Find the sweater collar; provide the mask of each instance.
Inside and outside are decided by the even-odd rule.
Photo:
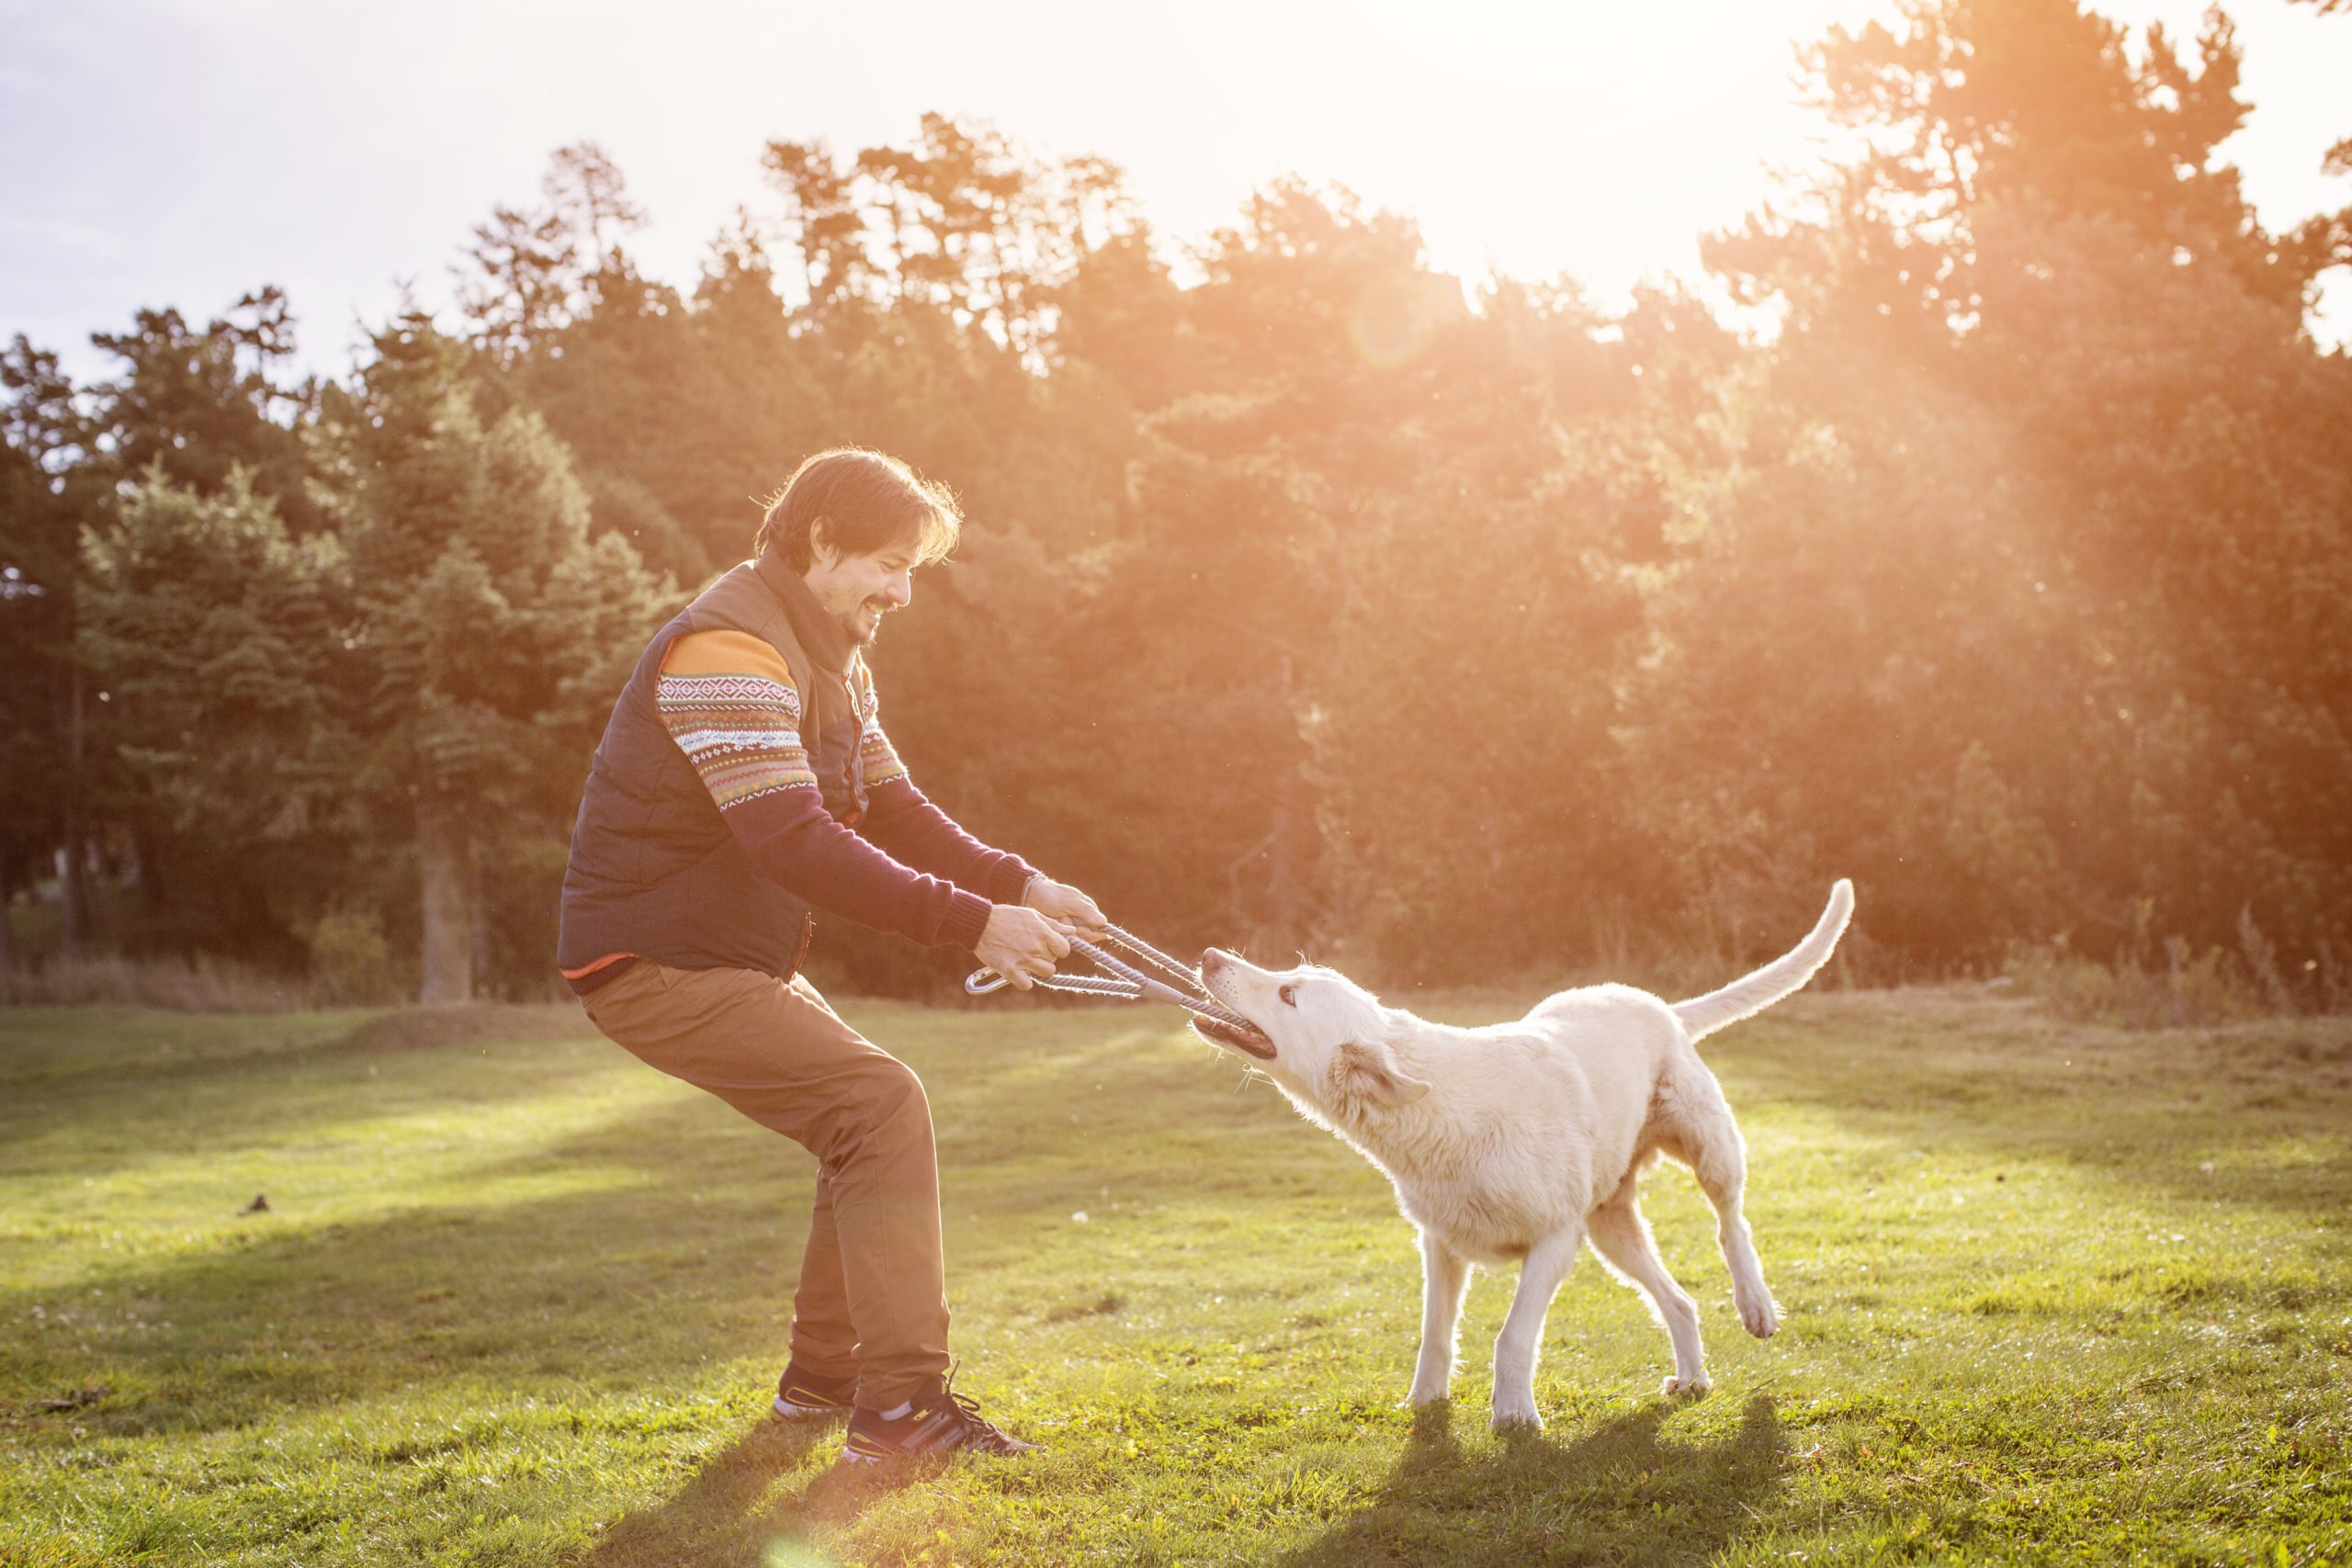
[[[825,609],[800,574],[794,571],[774,550],[761,556],[754,564],[757,574],[782,604],[797,640],[819,670],[837,678],[845,676],[858,651],[836,617]]]

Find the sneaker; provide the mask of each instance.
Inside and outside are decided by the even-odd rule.
[[[911,1408],[897,1418],[887,1418],[876,1412],[859,1406],[851,1416],[842,1459],[843,1463],[876,1464],[896,1459],[947,1456],[960,1450],[1007,1456],[1037,1451],[1040,1446],[1014,1438],[980,1416],[976,1400],[952,1391],[952,1377],[931,1383],[911,1401]]]
[[[848,1413],[852,1409],[858,1384],[857,1377],[834,1378],[810,1373],[795,1363],[788,1366],[779,1382],[777,1395],[771,1408],[775,1418],[795,1421],[820,1419]]]

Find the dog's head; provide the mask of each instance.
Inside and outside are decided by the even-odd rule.
[[[1211,995],[1253,1027],[1248,1034],[1212,1020],[1195,1019],[1194,1028],[1203,1037],[1250,1059],[1296,1100],[1317,1111],[1340,1112],[1408,1105],[1426,1096],[1431,1087],[1403,1071],[1390,1043],[1410,1021],[1335,971],[1313,964],[1281,972],[1266,970],[1214,947],[1203,954],[1200,975]]]

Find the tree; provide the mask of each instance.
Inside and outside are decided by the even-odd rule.
[[[75,951],[94,934],[85,854],[96,772],[91,765],[91,692],[74,649],[77,592],[76,535],[85,516],[101,513],[109,498],[94,462],[97,438],[80,395],[53,352],[36,349],[19,333],[0,358],[0,390],[5,390],[5,446],[0,446],[0,664],[12,673],[0,695],[0,964],[12,958],[6,931],[10,901],[40,865],[62,852],[62,937],[67,952]]]
[[[477,276],[458,269],[458,307],[473,324],[474,342],[501,363],[513,361],[547,333],[567,321],[582,276],[575,236],[565,215],[501,204],[473,230],[473,243],[466,250]]]
[[[0,662],[14,674],[0,691],[0,970],[13,962],[8,910],[13,896],[60,845],[74,837],[67,817],[79,794],[68,730],[59,721],[69,714],[73,690],[71,575],[62,562],[75,518],[56,480],[13,441],[0,450]],[[77,941],[84,934],[78,905],[67,934]]]
[[[590,140],[558,149],[541,183],[542,207],[532,209],[500,203],[475,230],[466,254],[471,265],[457,267],[460,310],[473,324],[473,342],[500,364],[507,365],[594,305],[615,279],[626,287],[636,274],[620,244],[623,235],[643,226],[645,211],[628,196],[621,170],[599,144]]]
[[[486,423],[478,411],[463,348],[412,310],[371,338],[374,355],[350,392],[326,400],[322,456],[330,509],[350,557],[356,611],[347,636],[368,668],[354,789],[408,825],[414,847],[421,895],[423,1000],[462,1000],[475,989],[481,860],[518,839],[563,834],[585,757],[627,665],[662,613],[668,592],[645,572],[635,551],[615,533],[591,537],[587,502],[562,447],[537,414],[513,408]],[[541,890],[550,909],[555,897],[541,867]]]
[[[308,379],[289,383],[283,378],[296,347],[294,318],[284,292],[271,285],[243,295],[228,313],[196,330],[174,309],[140,310],[128,333],[94,334],[92,342],[124,362],[119,375],[91,389],[103,458],[123,476],[157,467],[171,479],[211,495],[224,489],[232,469],[242,468],[298,533],[319,525],[307,491],[307,461],[299,427],[316,400],[316,386]]]
[[[1175,299],[1131,250],[1110,249],[1082,265],[1065,296],[1069,351],[1099,345],[1125,387],[1165,393],[1146,416],[1151,443],[1136,472],[1135,533],[1103,592],[1102,639],[1150,668],[1151,698],[1094,707],[1139,720],[1128,748],[1182,747],[1125,773],[1202,814],[1195,852],[1219,897],[1208,923],[1282,945],[1346,938],[1354,962],[1399,976],[1430,973],[1424,921],[1464,919],[1501,934],[1464,960],[1490,975],[1519,965],[1560,935],[1562,869],[1623,834],[1589,808],[1609,796],[1611,675],[1634,605],[1609,560],[1621,523],[1614,502],[1593,503],[1598,465],[1577,466],[1566,422],[1623,402],[1634,383],[1571,290],[1498,289],[1472,310],[1457,280],[1430,271],[1411,222],[1291,180],[1261,192],[1202,254],[1207,280]]]
[[[925,113],[911,144],[867,147],[845,163],[821,141],[768,143],[762,165],[785,204],[792,238],[802,265],[805,311],[813,321],[852,305],[893,312],[908,306],[935,309],[959,326],[975,326],[1040,369],[1049,355],[1060,290],[1091,252],[1141,233],[1117,166],[1094,156],[1052,161],[1028,155],[990,125]]]
[[[2321,265],[2352,265],[2352,205],[2310,220],[2297,231],[2296,241],[2309,254],[2321,258]],[[2338,177],[2352,174],[2352,136],[2335,141],[2323,159],[2323,173]],[[2298,4],[2311,4],[2321,14],[2352,14],[2352,0],[2293,0]]]
[[[590,260],[599,268],[619,258],[621,236],[642,227],[647,218],[643,209],[628,194],[625,178],[617,164],[598,142],[586,140],[557,150],[541,188],[552,212],[567,223],[571,232],[584,240]]]
[[[1733,287],[1789,312],[1768,367],[1736,400],[1738,479],[1698,495],[1690,546],[1657,605],[1665,652],[1645,691],[1653,772],[1668,781],[1678,842],[1717,845],[1716,882],[1751,840],[1782,846],[1781,871],[1816,879],[1850,867],[1880,883],[1871,927],[1918,956],[1985,959],[2031,921],[2119,942],[2152,898],[2163,926],[2199,943],[2231,941],[2245,905],[2306,949],[2352,929],[2346,886],[2352,626],[2352,460],[2333,436],[2349,407],[2346,366],[2314,353],[2301,316],[2318,256],[2264,231],[2214,150],[2245,116],[2229,25],[2215,15],[2185,55],[2156,28],[2139,39],[2064,0],[1936,0],[1906,6],[1900,25],[1836,32],[1811,58],[1824,104],[1871,136],[1874,151],[1816,186],[1809,217],[1766,213],[1708,251]],[[1856,805],[1821,814],[1840,782]],[[1836,572],[1805,578],[1792,568],[1833,559]]]
[[[138,841],[141,891],[157,916],[146,937],[283,962],[300,953],[299,930],[334,898],[356,829],[346,786],[353,739],[347,722],[356,659],[341,635],[349,619],[349,581],[343,549],[332,534],[295,535],[243,468],[234,468],[210,495],[172,480],[157,464],[147,468],[110,516],[85,530],[77,649],[109,697],[109,739],[142,795],[138,810],[120,813]]]
[[[770,141],[762,153],[762,166],[772,186],[785,201],[794,247],[801,265],[803,297],[813,310],[853,298],[871,268],[865,249],[864,215],[859,210],[853,175],[840,168],[831,149],[820,140],[805,142]]]
[[[1473,297],[1430,265],[1411,221],[1295,179],[1270,186],[1196,250],[1202,281],[1180,288],[1101,161],[1038,159],[981,123],[928,115],[911,137],[842,158],[816,141],[767,148],[785,225],[740,212],[689,288],[641,274],[625,248],[638,213],[611,159],[589,143],[560,151],[536,206],[494,213],[469,278],[469,346],[410,313],[385,329],[349,389],[287,385],[283,302],[257,296],[200,330],[159,310],[114,340],[123,375],[81,389],[21,342],[10,356],[0,502],[0,649],[33,673],[0,701],[0,884],[72,842],[71,867],[136,867],[169,922],[256,956],[320,908],[420,908],[428,995],[542,987],[565,831],[597,724],[671,591],[745,550],[763,497],[818,446],[870,442],[956,483],[969,519],[964,547],[876,652],[892,736],[927,790],[985,836],[1028,852],[1165,940],[1317,945],[1390,980],[1556,977],[1618,920],[1745,943],[1802,884],[1851,872],[1867,883],[1860,958],[1926,970],[1997,961],[2006,942],[2065,931],[2092,949],[2162,933],[2229,942],[2246,906],[2291,958],[2352,943],[2351,360],[2314,350],[2301,316],[2319,273],[2351,254],[2342,217],[2267,234],[2216,151],[2245,114],[2225,21],[2180,46],[2052,0],[1914,0],[1889,24],[1834,34],[1810,56],[1818,98],[1867,148],[1707,247],[1719,278],[1780,325],[1742,342],[1689,291],[1648,288],[1611,317],[1565,281],[1500,280]],[[945,963],[837,930],[822,960],[865,988],[918,989]]]

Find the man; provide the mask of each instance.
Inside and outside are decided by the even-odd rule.
[[[1028,1450],[951,1390],[936,1161],[928,1101],[915,1074],[845,1024],[798,971],[814,908],[929,945],[961,944],[1023,989],[1053,969],[1077,930],[1100,933],[1103,918],[1090,897],[973,839],[916,790],[877,722],[874,687],[862,656],[885,615],[909,604],[913,570],[947,555],[961,527],[954,498],[885,455],[842,448],[807,459],[767,509],[751,559],[723,574],[654,637],[620,696],[595,755],[572,837],[563,892],[559,963],[598,1029],[651,1066],[705,1089],[816,1155],[821,1169],[775,1413],[793,1420],[851,1412],[843,1458],[860,1462],[960,1450],[1007,1454]]]

